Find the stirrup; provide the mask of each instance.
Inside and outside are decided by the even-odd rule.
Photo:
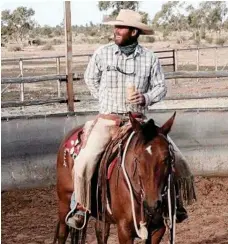
[[[85,212],[80,210],[77,210],[75,213],[75,210],[71,210],[67,215],[65,219],[66,224],[71,227],[77,230],[81,230],[84,229],[84,228],[86,224],[88,219],[87,220],[88,212],[90,211],[86,210]],[[82,217],[83,219],[83,223],[81,227],[77,227],[76,222],[77,220],[75,218],[77,215]]]

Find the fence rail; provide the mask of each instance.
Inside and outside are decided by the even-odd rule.
[[[66,56],[62,55],[59,55],[57,56],[35,57],[30,57],[11,59],[2,59],[2,64],[6,65],[10,62],[19,62],[20,73],[20,77],[12,78],[1,78],[1,84],[20,84],[20,101],[7,101],[1,103],[2,108],[11,107],[26,106],[47,104],[52,103],[67,103],[67,99],[62,97],[61,98],[60,83],[68,80],[66,74],[61,74],[60,72],[61,64],[60,60]],[[164,66],[173,66],[173,72],[165,72],[165,79],[175,79],[175,81],[180,78],[213,78],[228,77],[228,71],[222,70],[218,71],[217,62],[217,50],[221,48],[228,48],[228,46],[221,47],[211,47],[201,48],[179,49],[174,49],[155,51],[153,52],[159,54],[158,57],[161,60],[167,60],[170,62],[161,65]],[[57,82],[58,93],[58,97],[53,99],[43,100],[24,101],[24,83],[32,83],[41,82],[44,81],[53,81]],[[23,67],[23,61],[40,60],[44,60],[47,59],[55,59],[56,67],[56,74],[50,75],[34,76],[24,77]],[[179,51],[190,51],[195,49],[197,53],[196,57],[197,57],[196,63],[197,67],[197,71],[178,71],[178,55],[177,55]],[[201,49],[215,49],[215,71],[199,71],[199,53]],[[210,96],[196,96],[188,96],[184,99],[208,98]],[[87,54],[81,54],[73,55],[73,57],[89,57],[89,58],[93,55],[89,53]],[[78,80],[82,79],[82,74],[73,75],[73,80]],[[179,97],[166,98],[169,100],[183,99]],[[213,93],[210,97],[217,97]],[[228,97],[225,95],[221,97]],[[159,55],[163,53],[165,55]]]
[[[63,55],[58,55],[54,56],[47,56],[37,57],[33,57],[17,58],[8,58],[0,60],[3,62],[3,63],[20,61],[23,60],[21,61],[37,60],[52,59],[61,58],[65,58],[65,56]],[[87,56],[91,57],[93,55],[91,54],[79,54],[75,55],[72,55],[72,57],[89,57]]]
[[[169,72],[165,73],[165,78],[168,79],[191,78],[209,78],[228,77],[228,71],[193,71],[189,72],[185,71],[181,71],[177,72]],[[58,75],[54,75],[36,76],[30,77],[8,78],[3,78],[1,81],[2,84],[29,83],[33,83],[45,81],[55,81],[58,79],[62,81],[66,81],[67,79],[66,75],[62,74]],[[58,97],[59,98],[47,99],[49,100],[17,101],[12,101],[2,102],[1,104],[2,108],[13,107],[25,106],[40,105],[54,103],[66,103],[68,102],[67,98],[61,97],[62,98]],[[217,95],[213,94],[209,96],[198,96],[200,95],[194,96],[185,96],[184,98],[178,97],[172,97],[165,99],[168,100],[193,99],[200,99],[204,98],[217,97],[215,96]],[[228,93],[227,95],[223,95],[220,97],[228,97]],[[74,100],[74,102],[78,102],[81,100]],[[78,79],[76,76],[73,80]]]
[[[228,71],[178,71],[176,72],[169,72],[165,73],[165,78],[168,79],[188,78],[217,78],[228,77]]]
[[[29,106],[36,105],[40,105],[54,103],[66,103],[67,101],[67,99],[65,98],[52,98],[54,99],[42,100],[25,101],[22,102],[18,101],[13,101],[1,102],[1,107],[3,108],[12,107]]]
[[[165,78],[168,79],[187,78],[211,78],[228,77],[228,71],[178,71],[176,72],[169,72],[165,73]],[[2,78],[1,81],[2,84],[6,84],[25,83],[33,83],[45,81],[57,81],[55,80],[65,81],[67,80],[66,75],[62,74],[58,75],[53,75],[35,76],[27,77],[7,78]],[[80,79],[80,77],[74,77],[74,80]]]
[[[34,57],[17,58],[8,58],[2,59],[0,60],[4,63],[5,61],[6,63],[9,62],[14,62],[22,60],[22,61],[37,60],[48,59],[65,58],[65,55],[58,55],[54,56],[50,56]],[[90,57],[94,54],[89,53],[87,54],[75,54],[71,56],[73,57]],[[172,49],[169,49],[171,50],[162,50],[154,51],[154,53],[165,53],[169,52],[171,53],[176,50]],[[171,57],[173,57],[172,55]],[[167,58],[169,58],[168,56]]]
[[[59,80],[66,79],[66,75],[46,75],[42,76],[38,76],[26,77],[10,78],[2,78],[1,82],[2,84],[17,83],[34,83],[44,81],[54,81]]]

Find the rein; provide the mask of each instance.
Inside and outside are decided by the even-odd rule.
[[[125,146],[123,155],[121,167],[122,167],[124,176],[128,186],[130,192],[131,204],[132,209],[133,219],[135,230],[138,236],[139,237],[143,240],[146,240],[148,237],[148,232],[146,226],[146,222],[140,221],[140,228],[138,228],[136,220],[135,207],[134,203],[134,199],[132,187],[131,183],[126,171],[125,166],[125,159],[127,151],[127,150],[132,139],[135,133],[134,130],[129,137],[127,141],[126,146]]]

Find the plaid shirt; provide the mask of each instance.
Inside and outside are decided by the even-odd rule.
[[[122,53],[116,44],[108,44],[95,51],[89,63],[84,76],[86,83],[91,93],[94,97],[99,99],[99,112],[104,114],[115,113],[126,113],[129,111],[143,113],[147,107],[161,100],[166,95],[167,89],[165,84],[164,75],[159,61],[152,51],[139,45],[136,48],[135,52],[127,57],[127,56]],[[146,102],[145,106],[128,104],[126,98],[126,84],[129,82],[135,84],[136,90],[143,93]]]

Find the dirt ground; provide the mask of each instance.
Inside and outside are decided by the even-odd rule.
[[[2,193],[2,243],[7,244],[17,243],[28,244],[48,244],[52,243],[57,217],[57,200],[55,187],[29,190],[20,190]],[[228,244],[228,178],[210,178],[196,177],[196,185],[198,201],[188,207],[189,219],[182,223],[177,225],[176,244]],[[93,227],[94,220],[91,219],[88,229],[87,237],[88,243],[96,243],[95,235]],[[114,244],[118,243],[115,225],[113,226],[108,244]],[[167,235],[164,236],[163,244],[167,243]]]

